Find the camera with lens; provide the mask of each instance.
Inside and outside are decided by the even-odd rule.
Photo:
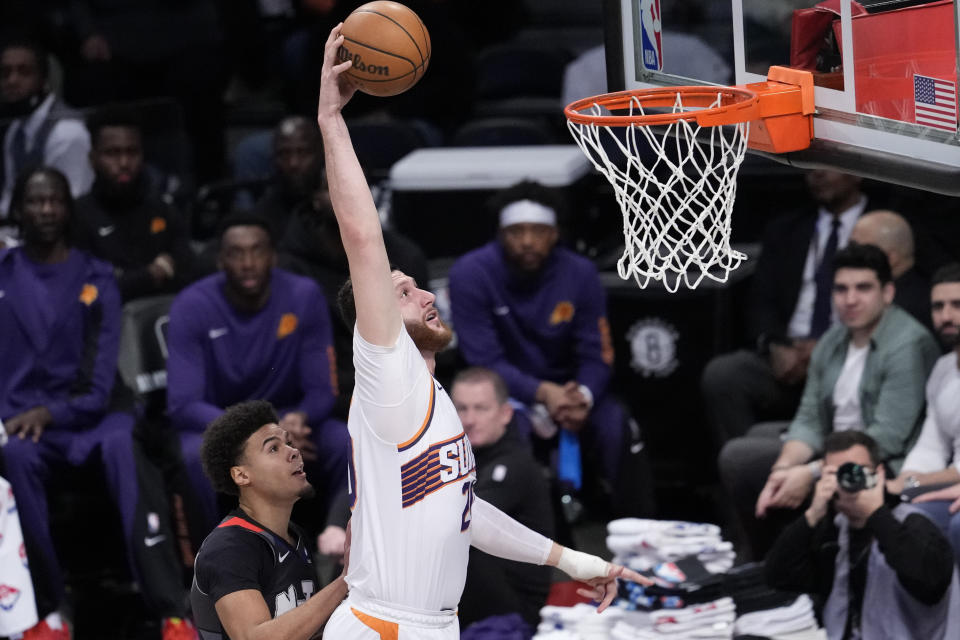
[[[853,493],[872,488],[876,486],[877,482],[877,473],[862,465],[852,462],[848,462],[841,465],[837,471],[837,477],[838,485],[845,491],[849,493]]]

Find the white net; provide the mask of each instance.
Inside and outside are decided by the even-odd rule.
[[[611,126],[568,122],[568,126],[581,149],[612,185],[623,214],[624,251],[618,263],[618,273],[624,279],[633,278],[642,289],[652,281],[660,281],[667,290],[675,292],[682,283],[690,289],[696,288],[705,277],[723,283],[747,256],[730,247],[731,215],[736,192],[736,176],[746,152],[749,123],[702,127],[694,121],[678,120],[667,126]],[[647,115],[639,99],[631,100],[630,116]],[[691,111],[682,104],[682,96],[678,93],[671,113]],[[594,104],[587,113],[591,115],[608,115],[603,108]],[[713,106],[719,105],[719,96]]]

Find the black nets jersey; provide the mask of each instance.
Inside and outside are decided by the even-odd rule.
[[[310,553],[304,543],[305,537],[302,531],[291,523],[289,532],[296,544],[292,545],[252,519],[239,509],[230,513],[205,539],[196,558],[191,593],[191,604],[196,626],[202,640],[225,640],[229,638],[222,626],[215,610],[215,603],[224,596],[237,591],[252,589],[261,592],[273,619],[303,603],[317,591],[317,580]]]

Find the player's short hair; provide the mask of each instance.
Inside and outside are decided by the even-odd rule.
[[[251,435],[267,424],[278,423],[278,416],[273,406],[268,401],[256,400],[237,404],[230,407],[209,425],[205,431],[200,450],[201,461],[205,473],[216,491],[231,495],[239,495],[239,489],[231,477],[230,469],[241,461],[246,444]]]
[[[41,78],[45,81],[49,78],[49,53],[46,47],[41,44],[38,40],[21,34],[8,33],[0,37],[0,54],[10,49],[25,49],[31,51],[35,58]]]
[[[272,223],[267,217],[250,211],[238,211],[230,214],[223,218],[218,225],[217,237],[220,247],[222,247],[224,236],[229,229],[240,226],[254,226],[262,228],[266,232],[271,248],[276,246],[275,230]]]
[[[490,369],[483,367],[469,367],[457,373],[454,378],[451,387],[452,390],[458,383],[476,384],[486,382],[492,384],[497,402],[502,405],[509,400],[509,394],[507,386],[503,378],[496,372]]]
[[[566,210],[564,202],[557,190],[545,186],[537,182],[529,180],[524,180],[494,194],[487,203],[490,214],[498,220],[501,210],[511,203],[526,200],[538,203],[552,209],[556,214],[559,227],[566,218]]]
[[[960,283],[960,263],[953,262],[942,266],[935,271],[931,280],[931,286],[946,283]]]
[[[357,315],[352,280],[348,277],[337,293],[336,301],[338,313],[341,319],[352,334],[356,323]],[[392,263],[390,265],[390,271],[404,271]]]
[[[877,246],[852,242],[836,253],[833,261],[834,273],[840,269],[845,268],[874,270],[882,286],[893,281],[892,273],[888,258],[885,252]]]
[[[863,446],[868,452],[872,464],[875,466],[879,464],[881,460],[878,446],[875,440],[870,436],[864,432],[853,430],[846,430],[844,431],[835,431],[826,436],[824,443],[824,453],[834,453],[846,451],[857,445]]]
[[[39,174],[45,175],[57,183],[59,187],[65,195],[65,200],[68,218],[68,225],[72,224],[74,211],[74,199],[71,192],[69,181],[63,173],[55,168],[47,166],[36,166],[27,168],[19,173],[12,190],[9,208],[11,220],[18,224],[22,223],[20,215],[23,208],[27,185],[30,179]]]
[[[119,127],[130,128],[142,133],[143,127],[143,120],[139,112],[134,108],[127,105],[105,105],[95,110],[86,117],[85,123],[94,147],[98,145],[100,132],[107,127]]]

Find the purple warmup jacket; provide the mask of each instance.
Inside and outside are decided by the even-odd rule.
[[[115,379],[121,320],[120,297],[111,266],[80,250],[72,249],[66,262],[50,265],[34,263],[26,257],[21,247],[0,251],[0,402],[0,418],[5,420],[37,406],[46,406],[54,418],[48,429],[81,429],[95,425],[106,411]]]
[[[597,401],[604,395],[610,378],[613,356],[606,316],[606,296],[595,267],[590,261],[566,249],[558,247],[553,250],[537,278],[522,279],[509,269],[500,244],[495,241],[462,256],[452,267],[448,278],[453,320],[462,353],[469,364],[494,369],[505,379],[512,396],[527,404],[534,403],[536,390],[541,380],[563,383],[573,379],[589,388]]]
[[[248,400],[259,399],[271,401],[281,416],[288,411],[304,411],[308,417],[308,424],[318,424],[328,416],[334,405],[336,393],[335,365],[329,309],[320,288],[312,280],[275,268],[272,273],[270,298],[265,308],[254,314],[239,312],[228,302],[224,294],[225,276],[219,273],[207,277],[184,289],[173,302],[168,329],[168,411],[174,426],[184,431],[202,431],[230,405]]]

